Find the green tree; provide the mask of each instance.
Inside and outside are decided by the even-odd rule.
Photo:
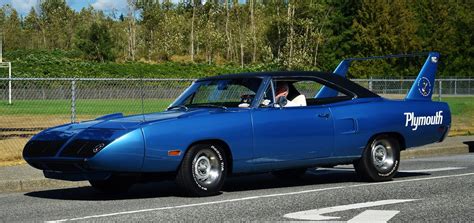
[[[0,9],[0,30],[2,30],[3,32],[4,28],[4,24],[6,20],[6,16],[4,11],[4,7],[3,7],[1,8]]]
[[[3,47],[5,51],[12,50],[20,49],[24,47],[23,46],[24,41],[22,41],[22,37],[23,37],[22,33],[21,23],[20,19],[16,10],[12,8],[7,6],[8,7],[4,7],[4,9],[7,15],[4,24],[3,28],[3,32],[4,38]]]
[[[160,46],[156,40],[162,25],[163,15],[161,9],[160,2],[156,0],[146,0],[137,2],[137,8],[141,10],[141,23],[140,21],[141,29],[140,35],[141,37],[141,42],[143,42],[141,49],[145,58],[149,61],[151,61],[153,57],[157,57],[157,50]]]
[[[109,33],[108,28],[104,23],[100,24],[93,22],[89,29],[78,31],[78,39],[76,45],[78,49],[82,51],[85,56],[89,59],[102,62],[107,61],[111,61],[115,59],[115,56],[112,50],[114,43]]]
[[[75,23],[77,22],[74,11],[68,6],[65,0],[42,0],[40,6],[40,10],[41,26],[43,34],[43,39],[45,46],[49,49],[71,49],[75,28]]]
[[[41,43],[41,30],[39,18],[34,8],[31,8],[30,12],[29,13],[24,20],[24,35],[28,37],[29,41],[25,41],[26,48],[31,49],[40,49],[42,44]]]
[[[416,34],[419,25],[408,1],[395,1],[390,4],[380,1],[363,0],[361,7],[355,18],[352,26],[354,33],[354,42],[352,51],[357,56],[384,55],[414,52],[420,49],[420,44]],[[368,64],[362,63],[357,63],[353,65],[352,74],[359,77],[376,76],[396,76],[403,75],[403,68],[408,66],[405,60],[391,60],[391,64],[385,61],[372,61]],[[393,65],[397,65],[397,72],[393,72]],[[416,75],[409,72],[404,75]]]
[[[440,51],[441,55],[440,71],[446,76],[468,76],[472,74],[474,64],[473,53],[473,28],[474,24],[472,10],[474,10],[474,2],[468,0],[462,4],[458,2],[426,1],[417,1],[413,8],[418,12],[417,17],[421,24],[417,34],[423,39],[422,47],[427,50],[435,50]]]

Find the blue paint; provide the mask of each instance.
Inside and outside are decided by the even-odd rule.
[[[350,163],[359,158],[371,138],[376,135],[386,133],[397,134],[401,136],[407,148],[440,141],[446,132],[441,130],[449,127],[451,123],[451,116],[448,104],[424,99],[430,96],[418,95],[419,89],[416,81],[405,100],[390,100],[379,97],[356,97],[344,101],[303,107],[259,107],[259,103],[254,101],[249,108],[230,107],[226,108],[200,107],[179,108],[162,112],[124,117],[120,114],[113,114],[91,121],[64,125],[48,129],[33,137],[31,141],[63,142],[54,156],[32,156],[24,155],[24,159],[34,167],[45,170],[45,177],[67,180],[81,180],[105,178],[114,173],[163,173],[176,172],[179,168],[184,155],[191,145],[197,142],[213,140],[225,143],[231,152],[233,173],[253,173],[292,168]],[[65,156],[64,151],[78,141],[93,142],[88,147],[84,145],[83,150],[100,148],[89,157]],[[411,114],[415,117],[430,117],[441,111],[443,116],[442,123],[427,125],[419,124],[416,130],[410,125],[407,114]],[[260,100],[274,77],[260,72],[257,76],[262,79],[260,86],[255,87],[255,100]],[[439,55],[433,52],[429,57],[417,79],[428,78],[430,82],[436,69],[432,57]],[[196,81],[172,105],[180,105],[199,88],[200,81]],[[47,172],[51,163],[62,163],[73,164],[76,169],[61,169]],[[341,76],[348,70],[348,62],[340,65],[337,70]],[[181,156],[168,156],[169,150],[182,150]],[[209,95],[213,98],[220,98],[216,95]]]
[[[435,52],[430,52],[426,60],[415,81],[405,99],[414,100],[431,100],[433,92],[433,88],[435,83],[435,74],[437,69],[437,65],[439,60],[439,53]]]

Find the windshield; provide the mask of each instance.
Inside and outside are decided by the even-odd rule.
[[[262,81],[260,78],[237,78],[233,79],[221,79],[201,81],[196,82],[192,87],[193,91],[186,95],[184,100],[180,104],[176,104],[175,106],[198,107],[220,107],[224,108],[231,107],[250,107],[251,104],[259,88]]]

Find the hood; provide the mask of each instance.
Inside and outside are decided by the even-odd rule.
[[[108,144],[121,137],[126,137],[127,134],[131,134],[138,132],[140,136],[142,133],[139,129],[141,126],[166,120],[189,117],[199,115],[207,115],[211,113],[221,113],[220,109],[194,109],[186,111],[166,111],[164,112],[130,116],[124,117],[121,113],[112,114],[100,117],[94,120],[77,123],[66,124],[47,129],[36,135],[26,144],[23,153],[25,159],[33,157],[45,157],[54,156],[59,153],[63,156],[78,157],[90,157],[95,154],[94,149],[100,147],[100,149],[107,147]],[[134,137],[138,136],[135,134]]]
[[[108,141],[112,140],[124,134],[140,127],[140,126],[165,120],[208,114],[214,110],[214,112],[219,112],[214,109],[194,109],[196,110],[182,111],[176,110],[140,115],[124,116],[121,114],[112,114],[100,117],[98,119],[76,123],[67,124],[47,129],[36,135],[31,140],[52,141],[66,141],[74,136],[76,137],[87,139],[98,139]]]
[[[112,116],[112,118],[103,120],[103,119],[98,123],[94,124],[91,128],[100,129],[135,129],[142,125],[170,119],[181,118],[198,115],[199,114],[207,114],[210,112],[209,109],[195,109],[197,110],[183,111],[176,110],[170,111],[166,111],[157,113],[153,113],[140,115],[135,115],[123,117],[117,117],[117,115]]]

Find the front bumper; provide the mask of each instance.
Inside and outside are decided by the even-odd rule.
[[[103,180],[107,179],[111,176],[111,172],[103,171],[96,170],[89,168],[87,161],[83,159],[28,159],[28,163],[32,166],[43,171],[44,176],[47,178],[61,180],[73,181],[94,180]]]
[[[108,179],[111,175],[110,173],[102,172],[68,172],[54,171],[44,170],[43,173],[46,178],[59,180],[72,181],[96,180],[104,180]]]

